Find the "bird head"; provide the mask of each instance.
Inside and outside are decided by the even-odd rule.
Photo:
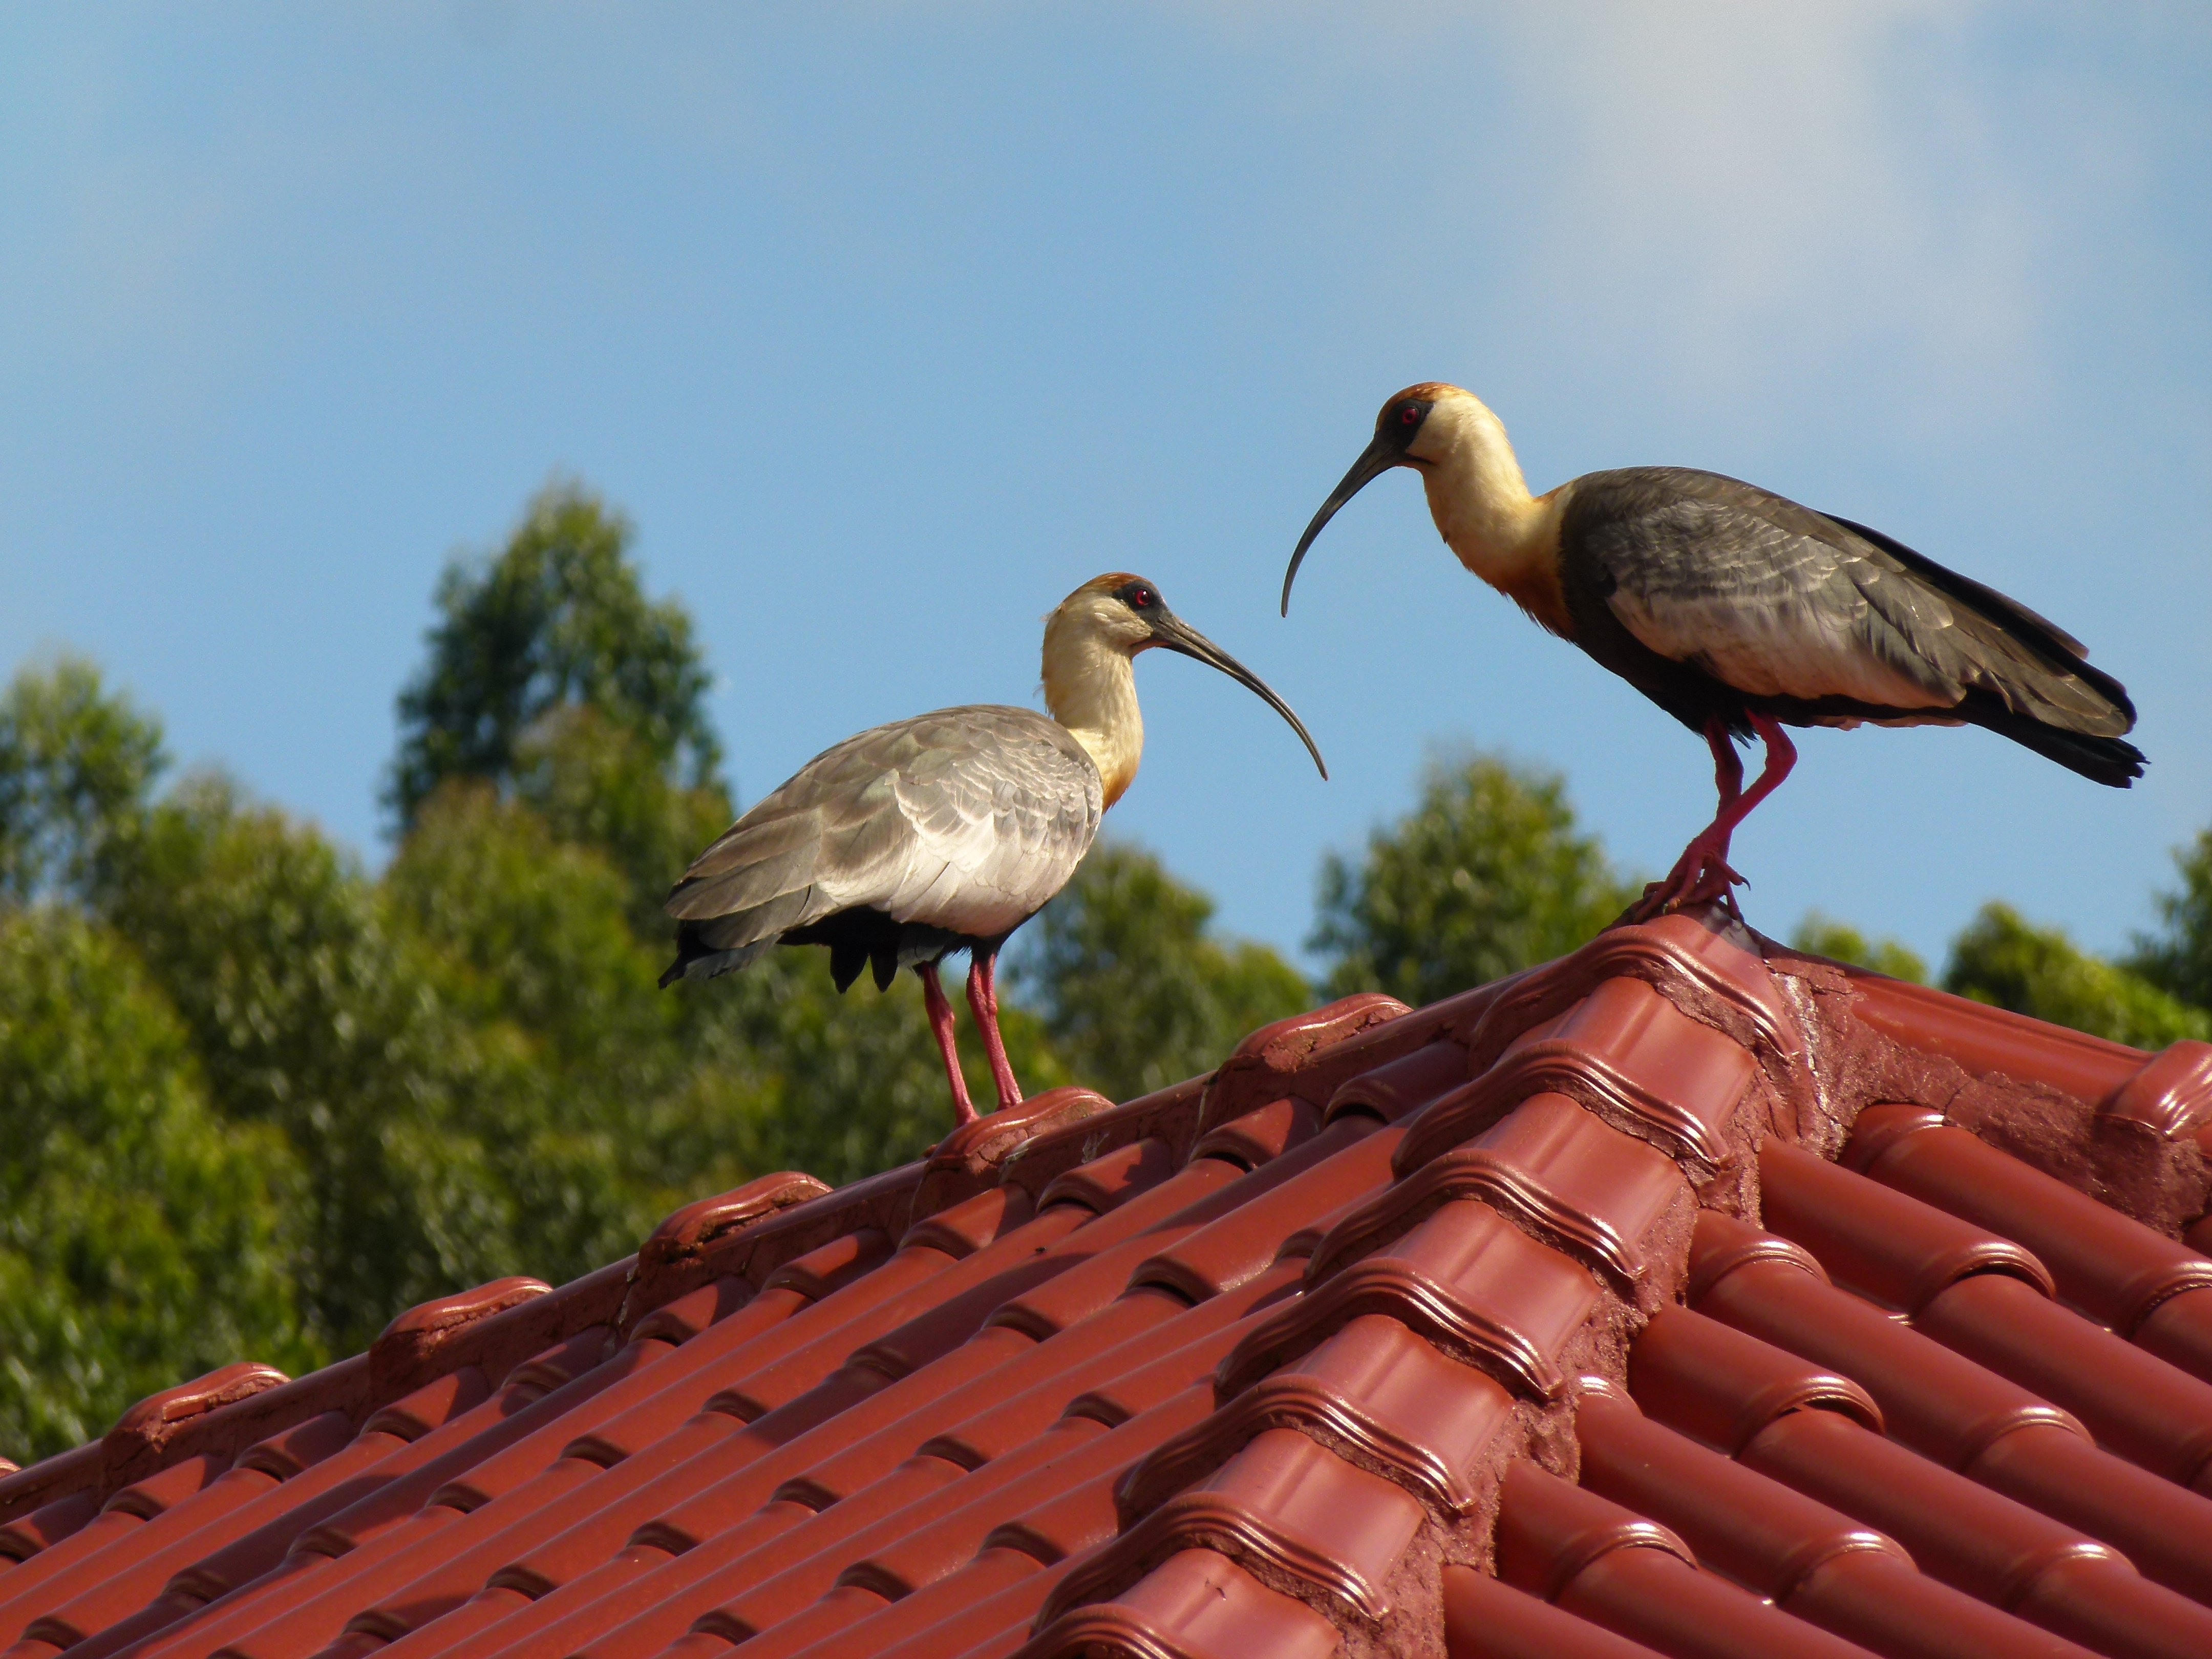
[[[1288,705],[1255,674],[1176,616],[1168,607],[1155,583],[1123,571],[1098,576],[1072,592],[1046,619],[1042,666],[1046,701],[1055,714],[1088,702],[1085,681],[1096,674],[1100,653],[1111,653],[1125,663],[1147,649],[1163,647],[1203,662],[1243,684],[1273,708],[1301,738],[1326,780],[1326,767],[1310,735]]]
[[[1473,394],[1449,384],[1431,382],[1408,386],[1387,400],[1377,416],[1372,440],[1312,519],[1298,543],[1287,569],[1282,593],[1282,612],[1286,615],[1291,587],[1309,548],[1335,513],[1371,480],[1394,467],[1407,466],[1426,473],[1455,454],[1462,429],[1473,422],[1497,425],[1496,419]]]

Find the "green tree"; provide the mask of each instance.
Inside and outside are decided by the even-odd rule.
[[[718,780],[691,786],[672,777],[637,737],[586,705],[565,705],[545,714],[525,733],[517,749],[514,796],[535,810],[552,836],[565,843],[598,850],[626,883],[625,909],[634,933],[665,957],[672,952],[673,926],[661,908],[670,889],[692,860],[735,816],[728,795]]]
[[[621,1255],[669,1209],[696,1193],[698,1173],[672,1164],[655,1102],[684,1085],[692,1062],[678,1040],[684,1006],[655,989],[659,955],[631,930],[629,884],[598,849],[559,840],[540,813],[474,781],[450,780],[426,801],[382,881],[382,898],[394,926],[419,947],[413,957],[441,1010],[466,1026],[477,1064],[453,1092],[447,1129],[480,1150],[512,1263],[498,1269],[568,1278]]]
[[[1414,811],[1370,836],[1365,858],[1357,866],[1336,853],[1325,856],[1320,878],[1319,920],[1308,945],[1333,960],[1325,984],[1331,996],[1377,988],[1412,1005],[1422,1005],[1572,951],[1607,925],[1638,896],[1641,887],[1616,875],[1596,838],[1578,834],[1562,777],[1480,753],[1455,763],[1436,759],[1427,767]]]
[[[1871,942],[1858,928],[1815,910],[1808,913],[1791,936],[1790,945],[1797,950],[1866,968],[1893,978],[1923,984],[1929,980],[1926,963],[1901,941],[1889,936]]]
[[[105,687],[96,667],[80,659],[64,657],[48,667],[21,669],[0,699],[0,902],[26,903],[44,895],[84,892],[115,836],[142,811],[154,779],[164,764],[160,723]]]
[[[295,1373],[323,1362],[328,1351],[308,1334],[289,1280],[302,1173],[274,1128],[225,1123],[209,1106],[185,1028],[120,940],[65,908],[0,910],[0,1452],[24,1463],[99,1436],[127,1405],[149,1393],[244,1356],[264,1358]]]
[[[2212,828],[2206,828],[2191,843],[2175,851],[2174,860],[2182,883],[2178,890],[2157,894],[2155,902],[2163,926],[2158,934],[2139,936],[2125,965],[2177,1000],[2201,1010],[2212,1010]]]
[[[2134,1046],[2156,1049],[2180,1038],[2212,1038],[2212,1015],[2179,1002],[2149,981],[2081,950],[2060,929],[2035,927],[2008,904],[1995,902],[1986,904],[1954,942],[1942,988],[1984,1002]]]
[[[497,556],[449,563],[434,596],[441,619],[428,634],[429,659],[399,696],[400,742],[386,795],[404,829],[441,781],[457,775],[511,783],[526,735],[545,717],[567,705],[586,706],[640,744],[655,768],[693,787],[713,782],[720,749],[703,702],[711,683],[686,611],[676,600],[649,601],[628,549],[635,533],[630,523],[579,483],[557,478],[540,491]]]
[[[1014,954],[1007,979],[1011,991],[1035,1006],[1052,1044],[1075,1080],[1116,1099],[1131,1098],[1212,1069],[1253,1029],[1311,1006],[1312,993],[1301,975],[1261,944],[1216,939],[1208,929],[1214,906],[1204,895],[1176,881],[1154,854],[1133,845],[1094,845],[1069,884],[1031,925],[1035,936]]]
[[[310,826],[247,799],[230,780],[210,773],[191,778],[143,814],[96,896],[97,915],[136,946],[153,978],[181,1016],[216,1109],[235,1121],[269,1125],[281,1133],[307,1171],[307,1222],[298,1269],[315,1333],[336,1352],[362,1345],[399,1307],[487,1276],[484,1267],[506,1261],[501,1203],[478,1149],[451,1133],[455,1094],[472,1084],[477,1055],[466,1026],[446,1015],[423,960],[386,924],[376,891],[356,863]]]

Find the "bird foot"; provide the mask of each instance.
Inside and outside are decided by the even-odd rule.
[[[1665,879],[1647,884],[1643,896],[1624,919],[1632,923],[1647,922],[1695,905],[1719,902],[1738,922],[1744,920],[1732,889],[1738,885],[1748,885],[1747,880],[1727,863],[1728,841],[1702,835],[1692,842]]]

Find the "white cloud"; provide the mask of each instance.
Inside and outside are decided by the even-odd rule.
[[[1556,149],[1531,157],[1548,176],[1516,286],[1565,337],[1580,336],[1602,356],[1643,357],[1692,398],[1790,395],[1790,368],[1827,376],[1856,361],[1896,369],[1889,409],[1910,425],[1957,418],[1962,404],[1994,408],[2039,388],[2046,301],[2037,272],[2051,236],[2048,179],[2030,189],[1993,138],[1983,89],[1959,67],[1968,9],[1907,3],[1735,3],[1559,6],[1510,13],[1517,76],[1534,125]]]

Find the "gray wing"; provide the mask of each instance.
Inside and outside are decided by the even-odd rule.
[[[1689,469],[1649,468],[1594,474],[1576,481],[1562,534],[1565,556],[1585,561],[1613,615],[1642,643],[1667,659],[1693,665],[1746,695],[1818,701],[1839,698],[1901,710],[1952,708],[1976,690],[1991,693],[2017,712],[2075,731],[2118,735],[2133,723],[2118,685],[2079,661],[2075,642],[2016,604],[1913,555],[1911,563],[1854,528],[1742,482]]]
[[[1033,710],[989,705],[950,708],[872,729],[827,750],[745,813],[695,861],[664,907],[680,921],[726,918],[712,931],[716,947],[738,950],[849,908],[865,907],[974,937],[992,938],[1017,926],[1064,886],[1096,835],[1103,807],[1097,767],[1067,730]]]

